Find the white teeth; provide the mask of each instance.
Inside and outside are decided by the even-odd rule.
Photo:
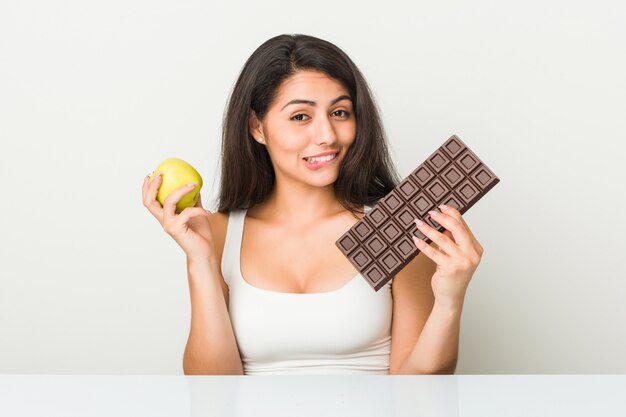
[[[330,154],[332,155],[328,155],[319,157],[310,157],[304,158],[309,162],[324,162],[329,161],[335,158],[337,154]]]

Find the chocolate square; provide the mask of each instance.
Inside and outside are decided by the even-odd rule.
[[[372,208],[368,214],[368,219],[369,217],[370,222],[374,227],[378,227],[384,223],[387,219],[388,215],[382,208],[382,207],[377,204],[377,205]]]
[[[368,266],[373,260],[373,258],[362,248],[356,250],[350,259],[353,260],[354,265],[359,269],[362,269]]]
[[[400,257],[390,248],[382,256],[381,254],[379,265],[385,268],[387,273],[392,272],[396,267],[400,265],[402,261]]]
[[[413,179],[412,181],[410,177],[408,177],[398,185],[397,190],[398,188],[398,193],[405,201],[409,201],[416,195],[419,190],[419,186],[415,184]]]
[[[363,275],[374,288],[377,292],[387,281],[385,281],[386,276],[382,269],[375,263],[373,263],[362,272]]]
[[[446,186],[444,182],[438,178],[436,178],[428,184],[425,188],[428,196],[434,201],[441,201],[442,197],[449,193],[450,189]]]
[[[340,238],[336,243],[340,249],[345,254],[349,253],[359,245],[359,241],[349,234],[346,234]]]
[[[435,207],[435,204],[433,200],[427,196],[427,194],[423,192],[419,192],[415,199],[408,204],[408,207],[410,207],[416,215],[415,218],[420,218],[426,215],[426,213]]]
[[[385,197],[378,203],[385,208],[388,213],[392,214],[396,212],[404,203],[403,199],[397,195],[397,190],[394,189]]]
[[[352,234],[357,237],[361,241],[366,239],[374,232],[374,228],[370,225],[368,221],[359,222],[351,228]]]
[[[414,243],[412,239],[405,234],[395,243],[393,244],[393,248],[395,252],[403,258],[413,255],[417,254],[418,250]]]
[[[437,173],[441,172],[450,162],[450,160],[441,149],[434,152],[427,160],[427,162],[432,169]]]
[[[445,182],[449,187],[453,188],[462,181],[465,177],[462,171],[457,167],[453,164],[452,164],[446,168],[441,175]]]
[[[422,187],[426,185],[431,179],[435,177],[435,175],[426,165],[422,164],[411,174],[410,178],[414,179],[417,184]]]
[[[387,245],[384,239],[377,234],[375,234],[367,241],[362,246],[368,251],[371,256],[375,258],[379,255],[385,250]]]
[[[396,240],[403,234],[403,229],[396,222],[393,218],[390,218],[379,230],[380,233],[389,245]]]

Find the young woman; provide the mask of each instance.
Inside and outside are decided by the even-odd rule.
[[[182,365],[186,374],[293,374],[334,373],[390,374],[453,373],[457,362],[460,318],[466,289],[482,255],[482,248],[457,210],[442,206],[433,218],[447,229],[443,234],[416,220],[419,229],[434,242],[431,246],[415,239],[420,253],[382,289],[375,293],[334,244],[336,240],[399,182],[388,153],[379,114],[363,76],[345,53],[327,41],[304,35],[280,35],[265,42],[247,60],[232,92],[224,120],[221,167],[221,183],[218,212],[210,213],[198,205],[175,214],[175,205],[191,188],[182,187],[165,200],[163,207],[155,200],[161,177],[143,180],[143,203],[186,253],[192,313],[190,331]]]

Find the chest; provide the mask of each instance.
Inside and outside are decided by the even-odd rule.
[[[345,226],[335,222],[298,228],[264,224],[249,218],[245,223],[242,239],[241,252],[241,272],[247,282],[256,287],[273,291],[293,293],[310,293],[332,291],[345,285],[358,274],[356,270],[335,245],[335,241],[345,230]]]

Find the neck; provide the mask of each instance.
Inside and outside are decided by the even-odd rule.
[[[345,210],[337,200],[335,196],[332,184],[325,187],[313,187],[303,184],[289,184],[289,186],[277,182],[272,192],[266,201],[260,204],[256,211],[255,215],[271,221],[279,222],[282,224],[311,224],[316,221],[339,213]]]

